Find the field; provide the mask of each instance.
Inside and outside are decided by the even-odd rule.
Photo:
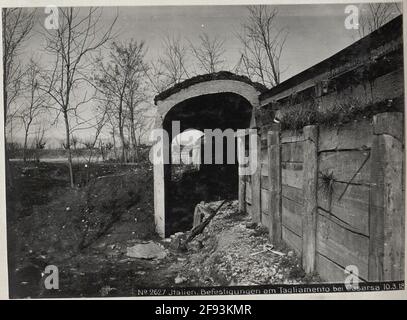
[[[122,244],[125,251],[128,244],[145,239],[152,239],[156,237],[154,230],[152,200],[152,168],[147,166],[135,166],[107,164],[76,165],[74,169],[77,187],[73,190],[69,186],[67,164],[59,163],[35,163],[24,165],[19,162],[11,163],[13,175],[13,186],[7,189],[7,207],[9,251],[9,267],[11,295],[17,297],[36,296],[40,295],[38,283],[43,267],[50,264],[58,266],[60,270],[61,283],[68,282],[59,294],[68,295],[92,294],[100,295],[92,290],[98,287],[94,281],[103,281],[104,274],[112,275],[108,270],[113,260],[108,258],[111,244]],[[87,274],[86,268],[93,274],[84,282],[80,275]]]
[[[147,162],[136,165],[124,165],[101,163],[74,165],[76,188],[69,187],[67,166],[62,163],[32,163],[12,162],[13,184],[7,188],[8,245],[10,296],[15,298],[129,296],[136,295],[142,288],[171,288],[175,287],[249,285],[281,283],[299,283],[309,281],[300,267],[294,252],[285,247],[277,247],[285,256],[277,256],[262,249],[268,241],[267,234],[260,226],[253,226],[248,215],[238,214],[237,201],[228,200],[212,223],[186,248],[177,247],[178,239],[186,238],[184,232],[178,237],[159,239],[155,232],[153,210],[153,187],[152,166]],[[127,255],[130,247],[152,243],[160,248],[164,254],[164,258],[137,258]],[[55,290],[44,290],[44,268],[49,265],[57,266],[59,273],[59,288]],[[178,205],[190,206],[191,199],[182,198],[178,200]],[[212,208],[217,207],[219,201],[206,202]],[[184,177],[178,182],[186,182]]]

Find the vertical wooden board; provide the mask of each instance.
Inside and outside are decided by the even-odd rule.
[[[281,145],[281,161],[286,162],[303,162],[303,157],[304,159],[303,152],[303,146],[304,142],[297,142],[295,143],[288,143]]]
[[[269,200],[268,207],[270,219],[269,232],[269,237],[272,242],[277,243],[282,240],[282,220],[281,197],[281,155],[280,132],[280,127],[278,124],[273,127],[273,130],[269,132],[267,137],[268,151],[268,164],[269,194]]]
[[[301,236],[303,231],[302,226],[302,215],[303,207],[297,203],[284,197],[282,197],[282,223],[298,235]]]
[[[291,231],[286,227],[283,224],[282,229],[282,237],[283,241],[285,241],[289,247],[290,247],[300,256],[301,256],[302,248],[302,238],[297,235]]]
[[[263,212],[262,211],[262,216],[261,225],[267,228],[267,230],[270,226],[270,214]]]
[[[281,132],[281,144],[296,142],[304,141],[305,140],[304,136],[301,131],[288,130],[286,131]]]
[[[302,234],[303,238],[302,245],[303,245],[302,252],[302,264],[306,273],[314,272],[315,268],[316,243],[317,197],[318,175],[318,155],[317,151],[318,143],[318,126],[307,126],[303,128],[304,136],[306,140],[304,144],[303,189],[304,203],[302,213]]]
[[[318,206],[334,215],[341,220],[359,232],[369,236],[369,211],[370,187],[365,185],[357,185],[333,182],[332,187],[332,192],[327,191],[326,187],[321,186],[321,180],[319,180],[318,197]]]
[[[237,145],[238,167],[238,176],[239,174],[238,191],[239,211],[241,212],[245,212],[246,210],[246,205],[245,207],[246,199],[246,176],[244,175],[243,168],[243,164],[242,164],[245,153],[244,136],[238,136],[237,139]]]
[[[348,275],[345,273],[345,269],[341,266],[338,265],[325,257],[319,253],[317,253],[316,258],[316,270],[324,282],[331,283],[338,283],[343,284],[345,280]],[[359,277],[359,281],[361,282],[365,281]]]
[[[261,137],[261,146],[262,154],[265,153],[267,154],[267,134],[262,134]]]
[[[268,176],[261,176],[261,188],[264,189],[269,190],[269,180]]]
[[[317,251],[344,268],[349,265],[355,265],[359,270],[359,276],[367,280],[368,276],[369,237],[352,232],[333,222],[329,219],[320,214],[319,213],[317,220]]]
[[[303,204],[304,199],[303,195],[303,191],[304,190],[293,187],[285,185],[282,185],[282,196],[295,202],[301,205]]]
[[[263,189],[261,189],[261,209],[262,213],[269,214],[269,190]]]
[[[256,170],[252,175],[251,185],[252,187],[252,220],[258,224],[261,220],[261,188],[260,184],[261,174],[261,163],[260,159],[261,147],[260,137],[255,133],[251,133],[254,137],[257,144],[256,154],[254,159],[257,163]],[[254,152],[254,150],[251,151]]]
[[[316,270],[321,278],[326,282],[331,283],[344,283],[346,277],[344,269],[320,254],[318,253],[317,252],[316,259]]]
[[[388,133],[375,135],[372,147],[372,169],[371,167],[372,180],[370,210],[370,239],[369,262],[369,280],[375,281],[399,280],[404,279],[404,205],[404,194],[402,190],[403,181],[402,172],[404,157],[404,150],[401,141],[396,137],[389,134],[391,130],[389,127],[401,128],[402,124],[395,124],[397,117],[388,113],[384,113],[374,117],[375,133],[388,132]],[[402,118],[398,117],[400,122],[404,122]],[[395,132],[392,134],[401,134]]]
[[[404,226],[404,195],[402,191],[402,183],[403,177],[401,176],[402,168],[402,164],[404,156],[402,142],[389,135],[383,135],[384,142],[386,146],[386,152],[384,155],[384,163],[386,164],[384,168],[384,193],[385,197],[384,220],[384,280],[388,281],[395,280],[404,280],[404,241],[405,237]]]
[[[267,163],[268,161],[268,152],[267,148],[268,147],[264,148],[261,149],[260,160],[261,163]]]
[[[285,162],[281,164],[282,172],[282,184],[298,188],[298,189],[302,189],[303,185],[303,174],[302,165],[299,165]]]
[[[390,112],[388,113],[383,113],[375,115],[373,119],[374,119],[373,129],[375,135],[380,135],[384,134],[389,135],[395,138],[401,142],[404,138],[403,130],[404,126],[403,118],[403,114],[399,112]]]
[[[358,149],[371,148],[373,136],[373,127],[370,120],[360,120],[362,121],[352,122],[340,126],[332,127],[321,127],[320,129],[318,143],[319,144],[318,149],[319,152],[324,151],[340,149]]]
[[[251,204],[247,202],[246,205],[246,211],[248,215],[251,215],[252,213],[252,208]]]
[[[268,177],[268,165],[266,164],[261,164],[261,176],[264,177]]]
[[[370,155],[370,151],[366,150],[366,151],[354,150],[350,151],[322,152],[319,157],[319,172],[326,174],[332,173],[334,180],[341,182],[361,183],[370,184],[370,166],[371,162]]]
[[[384,246],[384,208],[385,204],[384,193],[384,168],[383,155],[385,152],[385,146],[381,135],[375,135],[373,141],[371,152],[372,161],[371,168],[371,175],[372,183],[370,191],[370,205],[369,210],[370,214],[369,231],[370,240],[369,255],[369,281],[383,281],[384,275],[383,268]]]
[[[252,188],[250,183],[246,183],[246,201],[251,204],[252,202]]]
[[[164,164],[155,164],[153,173],[154,177],[154,217],[156,230],[159,236],[163,238],[166,236],[165,233],[165,181]]]

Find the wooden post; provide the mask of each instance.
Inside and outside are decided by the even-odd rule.
[[[238,180],[239,178],[238,184],[239,192],[238,196],[239,206],[239,212],[245,213],[246,211],[246,181],[245,176],[243,173],[244,163],[243,165],[243,160],[245,156],[245,135],[238,135],[237,138],[237,144],[238,166],[238,176],[239,174]]]
[[[252,175],[251,184],[252,182],[252,218],[253,222],[257,223],[261,223],[261,187],[260,183],[261,175],[261,141],[257,131],[252,129],[250,131],[251,139],[249,144],[249,148],[250,148],[249,152],[253,153],[253,157],[250,157],[251,161],[256,161],[257,165],[256,166],[256,171]],[[256,150],[251,146],[253,141],[257,146]]]
[[[168,162],[169,156],[169,139],[167,134],[162,130],[162,134],[153,146],[154,150],[153,156],[154,164],[153,168],[154,190],[154,218],[155,222],[156,230],[159,236],[163,238],[166,236],[166,214],[166,208],[165,204],[166,198],[165,193],[166,183],[165,185],[166,167]]]
[[[317,153],[318,143],[318,126],[310,125],[303,128],[305,141],[304,144],[303,183],[304,201],[304,208],[302,218],[302,226],[303,230],[302,235],[302,265],[306,273],[312,273],[315,269],[316,247],[317,200],[318,167],[318,157]]]
[[[404,157],[403,148],[404,135],[403,130],[403,113],[380,113],[373,118],[373,140],[371,152],[372,164],[371,168],[370,215],[369,269],[368,280],[375,281],[404,280],[404,211],[403,174],[403,161]]]
[[[268,159],[268,168],[269,190],[269,212],[270,216],[269,235],[270,241],[273,243],[279,243],[282,239],[282,209],[281,194],[282,190],[281,181],[281,157],[280,134],[280,128],[279,124],[273,125],[270,132],[269,131],[267,137]]]

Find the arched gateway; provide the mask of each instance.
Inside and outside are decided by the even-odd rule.
[[[234,130],[248,128],[254,126],[254,111],[259,105],[259,94],[267,89],[263,86],[252,82],[246,77],[236,75],[229,72],[218,72],[188,79],[161,93],[154,98],[157,106],[157,115],[155,125],[155,129],[160,129],[167,134],[156,136],[155,147],[162,151],[155,153],[154,174],[154,203],[156,230],[161,237],[165,237],[175,231],[170,228],[170,222],[176,218],[169,205],[172,191],[169,185],[171,178],[171,160],[170,143],[176,135],[188,129],[194,129],[202,131],[206,129]],[[218,174],[221,181],[223,172],[236,172],[235,182],[237,182],[237,164],[235,164],[236,171],[229,165],[225,170],[219,170],[219,165],[225,167],[225,163],[206,168]],[[190,212],[191,217],[194,212]]]

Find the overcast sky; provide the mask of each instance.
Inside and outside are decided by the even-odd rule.
[[[117,23],[117,28],[119,35],[116,40],[126,41],[132,38],[145,41],[148,48],[147,60],[154,60],[160,54],[162,39],[166,34],[180,36],[194,42],[201,32],[205,32],[211,36],[217,36],[225,40],[226,58],[226,67],[233,68],[239,60],[239,42],[234,35],[241,30],[241,26],[247,18],[247,9],[243,6],[194,6],[186,7],[182,6],[162,7],[129,7],[111,8],[107,7],[103,9],[103,21],[107,25],[112,22],[117,11],[119,16]],[[278,25],[287,29],[288,36],[281,60],[281,69],[286,71],[282,74],[282,81],[330,56],[355,41],[358,36],[357,30],[347,30],[344,26],[345,12],[345,4],[327,5],[293,5],[275,6],[278,10]],[[46,57],[41,51],[43,44],[39,35],[35,33],[27,44],[26,50],[22,58],[26,58],[33,55],[42,62],[46,64]],[[63,137],[63,127],[61,121],[59,127],[50,129],[49,135],[58,139]],[[39,23],[43,23],[46,16],[43,9],[39,9]]]

